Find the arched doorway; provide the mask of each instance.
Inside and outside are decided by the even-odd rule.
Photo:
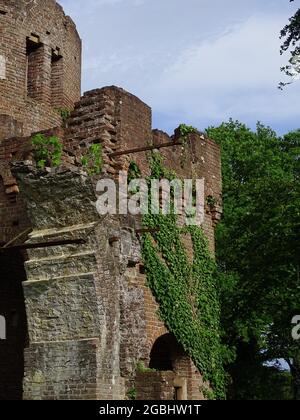
[[[158,338],[155,342],[152,348],[150,355],[150,360],[149,367],[158,371],[173,371],[175,367],[176,360],[180,355],[184,356],[184,351],[181,345],[177,341],[173,334],[168,333]]]
[[[185,354],[183,347],[178,342],[173,334],[169,333],[158,338],[155,342],[151,350],[149,367],[159,372],[170,371],[174,372],[174,377],[172,382],[173,394],[173,400],[186,400],[188,391],[188,383],[190,360]]]
[[[23,390],[22,386],[24,374],[24,349],[28,340],[28,335],[25,304],[22,282],[26,280],[26,273],[24,267],[24,255],[19,251],[12,251],[8,252],[0,252],[0,311],[1,319],[5,320],[6,334],[5,339],[0,339],[0,400],[18,400],[22,399]]]

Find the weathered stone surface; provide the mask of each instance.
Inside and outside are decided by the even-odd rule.
[[[97,385],[95,381],[95,373],[97,369],[96,351],[99,344],[97,339],[87,340],[67,341],[48,343],[40,343],[32,344],[31,348],[26,354],[26,371],[24,381],[24,399],[36,400],[51,399],[63,400],[97,399]]]
[[[68,277],[50,281],[43,281],[25,282],[24,286],[29,330],[30,334],[30,341],[34,342],[47,342],[71,339],[72,340],[98,336],[99,332],[100,319],[97,305],[95,288],[92,274],[90,275],[86,274],[78,277]]]

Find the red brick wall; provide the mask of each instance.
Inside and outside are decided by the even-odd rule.
[[[128,167],[130,159],[128,157],[112,158],[106,156],[110,153],[151,143],[152,139],[151,128],[151,109],[138,98],[120,88],[112,86],[87,92],[80,101],[76,104],[75,109],[67,123],[66,142],[68,146],[73,150],[75,154],[83,153],[88,146],[93,143],[102,143],[104,152],[104,170],[109,175],[117,175],[119,171]],[[144,157],[144,167],[146,164],[145,155]]]
[[[174,383],[175,373],[166,371],[164,372],[153,372],[137,373],[136,380],[137,400],[174,400],[174,395],[175,391],[174,387]]]
[[[0,164],[0,244],[4,244],[23,231],[30,225],[28,220],[24,203],[22,199],[19,194],[15,193],[16,189],[16,183],[13,178],[1,178],[7,170],[1,170],[2,165]],[[11,189],[14,192],[10,193]],[[6,182],[9,185],[5,185]]]
[[[120,170],[126,170],[132,160],[138,163],[144,176],[149,175],[149,167],[147,159],[147,153],[144,152],[112,158],[106,156],[110,153],[154,144],[159,144],[176,140],[176,134],[173,138],[158,130],[151,131],[151,109],[138,98],[122,89],[112,86],[87,92],[81,100],[76,104],[75,109],[67,123],[68,127],[66,134],[66,144],[78,155],[84,152],[91,143],[98,142],[102,143],[104,152],[104,170],[109,175],[117,176]],[[212,196],[217,202],[216,208],[212,209],[206,205],[205,220],[203,226],[205,233],[209,240],[210,248],[214,253],[214,229],[221,212],[221,193],[222,187],[220,150],[218,145],[201,133],[191,134],[183,155],[182,147],[178,146],[164,148],[160,150],[165,159],[165,166],[175,170],[180,178],[205,178],[205,198]]]
[[[31,226],[24,201],[18,187],[17,182],[11,171],[11,163],[15,161],[25,161],[33,159],[31,140],[31,137],[16,137],[4,139],[0,144],[0,225],[0,243],[6,243],[20,233],[24,231]],[[63,141],[64,132],[59,129],[47,131],[46,135],[56,135]],[[67,154],[63,160],[68,161],[70,160]]]

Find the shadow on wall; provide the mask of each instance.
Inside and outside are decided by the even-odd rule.
[[[12,252],[0,253],[0,313],[5,318],[6,330],[6,340],[0,340],[0,400],[21,400],[23,392],[24,362],[24,349],[28,342],[28,336],[26,314],[24,297],[23,293],[22,282],[26,280],[26,275],[24,267],[24,258],[21,252]]]
[[[186,356],[185,355],[183,348],[177,341],[173,334],[169,333],[158,338],[155,342],[152,348],[150,356],[150,362],[149,367],[158,371],[174,371],[179,359]]]

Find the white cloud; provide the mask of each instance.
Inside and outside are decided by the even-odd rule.
[[[115,6],[121,3],[127,3],[127,6],[139,6],[143,4],[146,0],[63,0],[58,2],[66,8],[69,8],[76,11],[83,11],[83,7],[85,10],[85,12],[95,13],[96,9],[100,9],[103,7]]]
[[[300,120],[300,111],[298,105],[298,100],[300,92],[300,83],[295,83],[292,88],[282,92],[277,89],[278,83],[283,77],[279,69],[286,59],[279,56],[279,48],[280,42],[276,36],[282,25],[282,17],[277,16],[257,15],[240,24],[233,27],[219,38],[204,41],[192,46],[182,53],[174,63],[165,69],[155,84],[144,89],[143,96],[149,99],[158,111],[181,116],[199,125],[207,124],[207,121],[220,122],[232,117],[254,124],[258,119],[277,126],[280,121],[295,119]]]
[[[61,0],[76,22],[83,39],[84,50],[83,83],[85,90],[106,85],[116,84],[138,95],[153,107],[156,119],[163,128],[169,128],[171,124],[185,120],[201,127],[233,117],[238,118],[253,125],[257,119],[280,127],[289,124],[295,126],[300,118],[298,104],[300,81],[282,93],[276,88],[282,76],[278,68],[288,59],[280,57],[278,33],[293,12],[294,3],[254,0],[160,0]]]

